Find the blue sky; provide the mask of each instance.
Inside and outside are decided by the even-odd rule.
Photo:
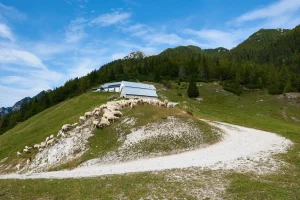
[[[262,28],[293,28],[300,23],[300,0],[279,0],[275,1],[267,0],[236,1],[226,0],[191,0],[187,1],[177,0],[151,0],[146,1],[130,0],[113,0],[109,1],[87,0],[53,0],[49,1],[31,0],[24,1],[20,0],[0,0],[0,106],[11,106],[17,101],[26,96],[33,96],[43,90],[59,86],[69,79],[82,76],[108,62],[125,56],[131,52],[139,50],[147,54],[156,54],[167,48],[182,45],[194,45],[204,48],[211,48],[222,47],[231,48],[246,39],[254,32]]]

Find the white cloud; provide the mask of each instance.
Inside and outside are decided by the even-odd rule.
[[[0,63],[10,64],[21,65],[30,66],[28,67],[42,68],[44,69],[45,67],[41,60],[35,55],[27,51],[15,49],[8,49],[2,48],[4,49],[0,49]]]
[[[7,6],[3,4],[0,3],[0,20],[24,20],[28,17],[13,7],[9,6]]]
[[[10,39],[8,40],[14,41],[14,38],[12,33],[10,29],[7,25],[3,24],[0,23],[0,39],[1,37],[3,38]]]
[[[292,13],[300,11],[299,10],[300,4],[300,0],[281,0],[277,2],[270,5],[266,7],[257,9],[246,13],[236,18],[235,21],[239,23],[256,20],[260,19],[271,18],[283,15],[284,14]]]
[[[65,36],[67,42],[76,42],[84,38],[87,34],[85,31],[86,24],[87,20],[83,18],[79,17],[81,18],[77,18],[74,20],[72,20],[66,29]]]
[[[103,14],[97,17],[92,20],[91,20],[90,24],[95,24],[103,27],[113,25],[119,23],[123,23],[127,21],[131,16],[131,13],[127,12],[113,11],[115,12]]]

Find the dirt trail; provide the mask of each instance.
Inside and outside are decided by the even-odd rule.
[[[0,176],[0,179],[9,179],[13,178],[20,179],[57,178],[70,178],[91,177],[112,174],[118,174],[151,171],[157,171],[170,169],[196,167],[208,169],[217,169],[243,171],[254,171],[258,173],[266,173],[277,170],[281,163],[273,158],[272,155],[285,152],[292,145],[291,141],[273,133],[263,131],[219,122],[207,122],[212,125],[219,128],[224,131],[224,139],[220,142],[205,148],[173,155],[138,160],[116,164],[102,165],[98,164],[74,169],[69,171],[66,170],[60,171],[26,174],[12,174]]]

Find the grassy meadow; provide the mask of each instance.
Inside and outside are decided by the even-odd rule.
[[[12,163],[10,162],[18,158],[16,152],[18,151],[22,152],[25,146],[32,146],[45,140],[45,138],[52,134],[56,134],[61,128],[65,124],[70,124],[78,122],[79,116],[84,114],[87,111],[89,111],[107,101],[109,97],[113,95],[112,93],[95,93],[89,92],[77,97],[65,101],[44,111],[17,125],[17,126],[3,134],[0,138],[0,161],[8,157],[5,162]],[[26,157],[33,156],[35,152],[34,151],[30,154],[22,154],[22,157]]]

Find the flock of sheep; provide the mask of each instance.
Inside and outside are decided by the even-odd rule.
[[[126,107],[130,107],[133,108],[139,105],[149,104],[150,105],[164,107],[168,108],[172,108],[177,105],[177,103],[169,102],[167,99],[163,102],[157,99],[136,98],[138,99],[117,100],[108,102],[96,108],[91,112],[87,112],[82,116],[79,117],[79,123],[82,124],[86,123],[88,119],[91,121],[94,128],[103,128],[109,125],[119,119],[123,115],[121,111],[119,111]],[[42,151],[46,148],[52,146],[59,141],[59,138],[64,138],[68,137],[68,131],[78,126],[78,122],[73,124],[67,124],[63,125],[61,129],[58,133],[57,136],[51,135],[45,139],[46,140],[40,143],[41,144],[36,144],[32,147],[27,146],[23,149],[23,153],[30,153],[33,148]],[[22,155],[21,151],[16,153],[18,156]],[[31,161],[29,158],[27,161],[27,166]],[[19,170],[20,164],[15,167]]]

